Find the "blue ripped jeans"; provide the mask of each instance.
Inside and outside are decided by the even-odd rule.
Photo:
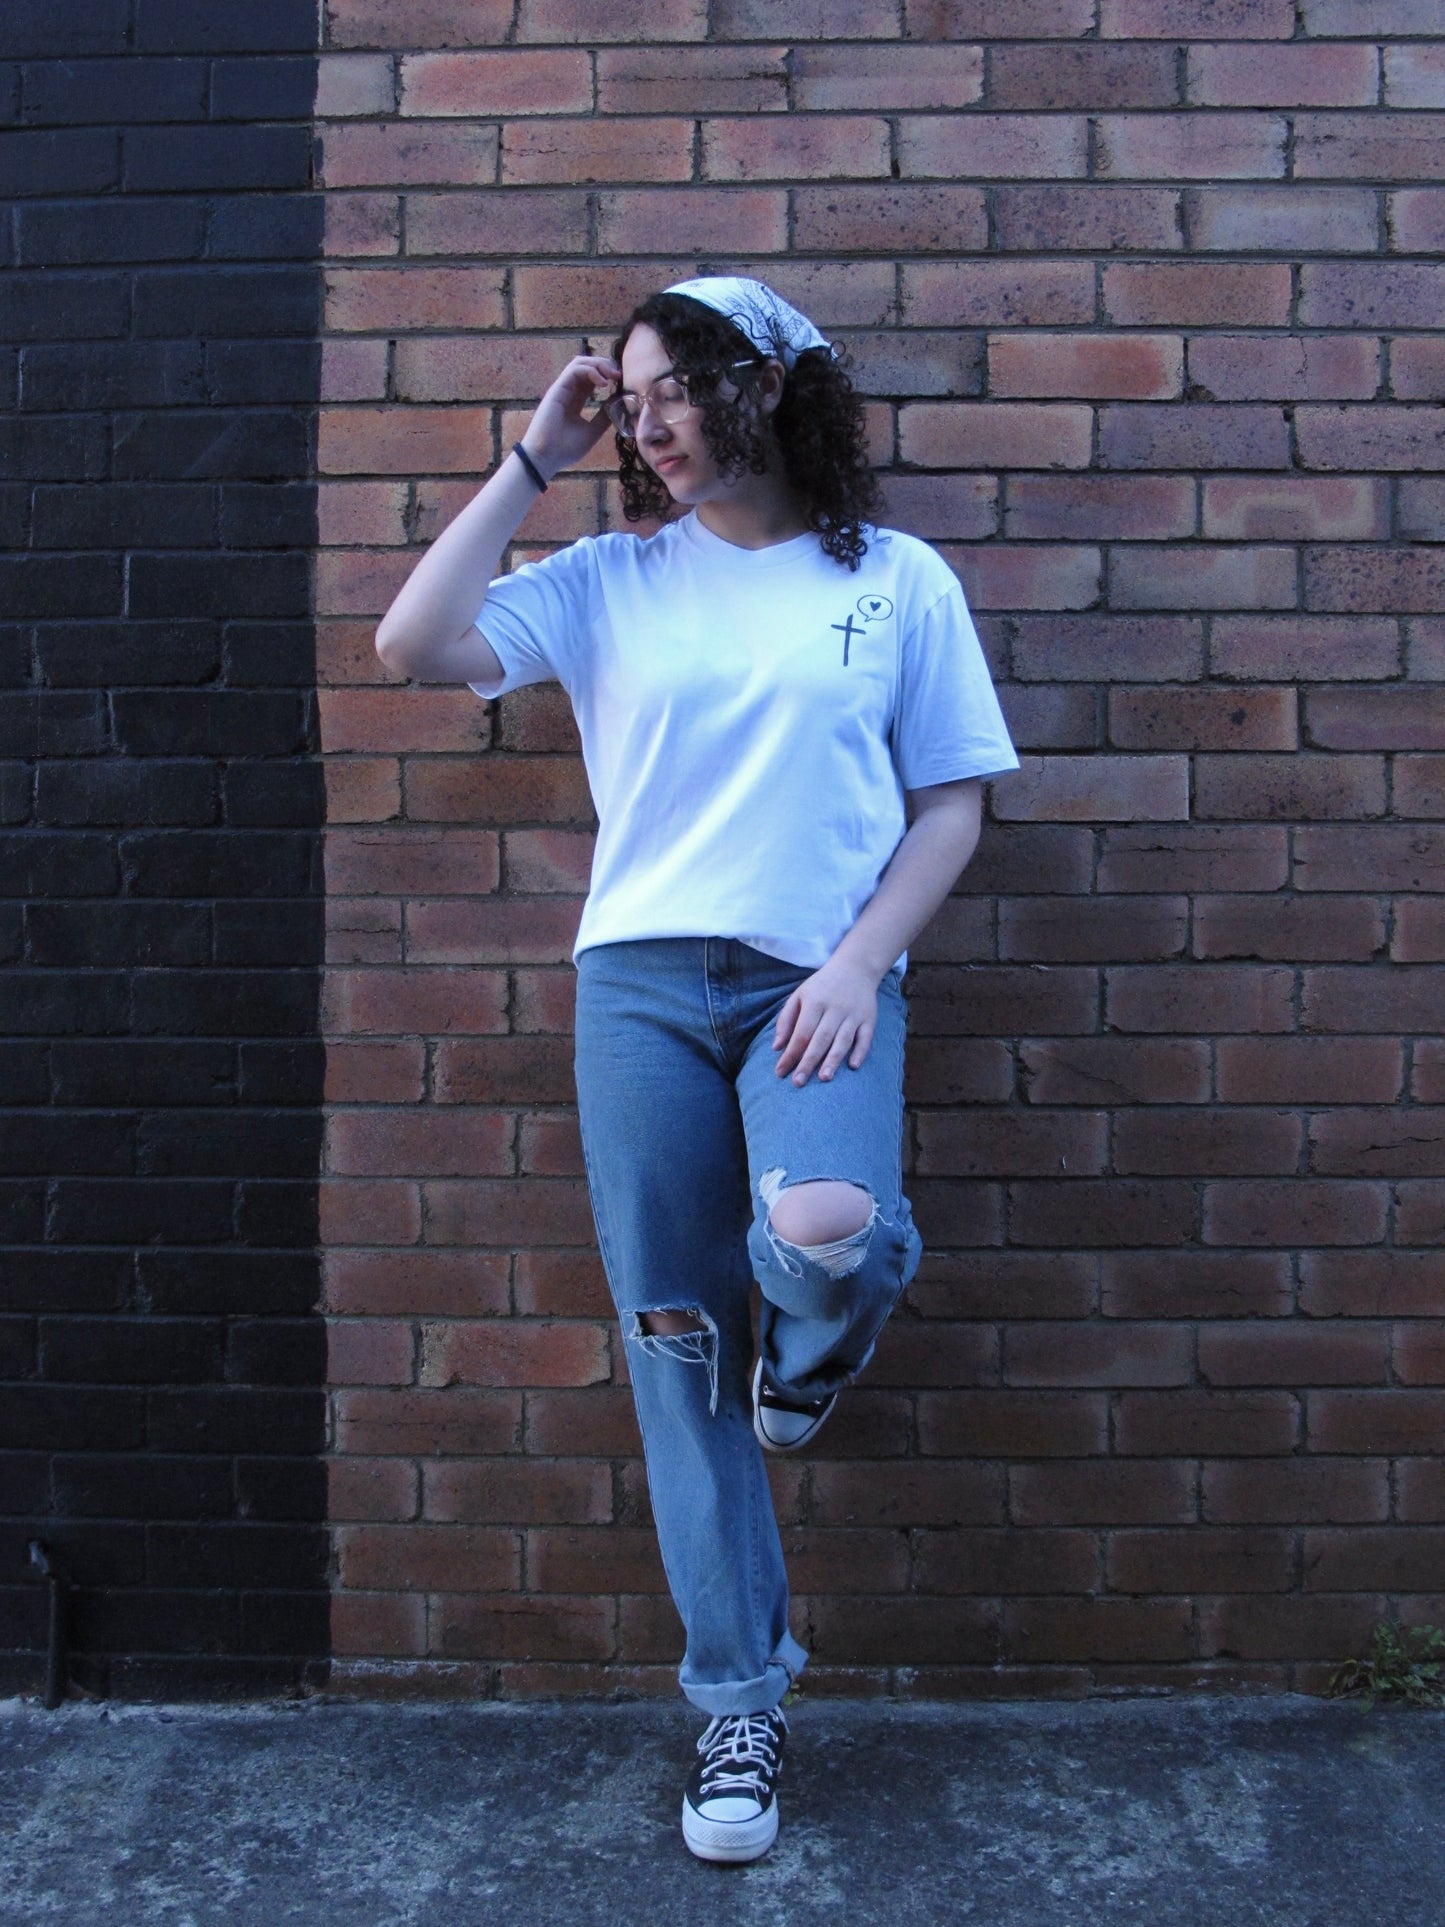
[[[896,967],[879,984],[876,1029],[863,1065],[802,1086],[776,1074],[775,1021],[792,990],[813,973],[731,938],[671,937],[592,945],[577,956],[576,1077],[582,1142],[599,1245],[626,1346],[663,1563],[688,1638],[679,1680],[688,1700],[710,1715],[765,1711],[781,1699],[808,1656],[788,1629],[788,1582],[762,1453],[752,1429],[752,1283],[760,1287],[759,1340],[765,1375],[776,1390],[811,1401],[850,1384],[870,1359],[879,1332],[918,1265],[923,1247],[901,1188],[902,1086],[906,1004]],[[770,1226],[769,1210],[787,1186],[823,1178],[860,1185],[874,1201],[870,1219],[854,1236],[814,1247],[790,1244]],[[693,1314],[699,1328],[667,1337],[646,1332],[640,1318],[661,1310]]]

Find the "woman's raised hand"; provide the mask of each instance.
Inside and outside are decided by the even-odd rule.
[[[598,391],[611,387],[621,377],[620,365],[607,356],[581,354],[570,360],[541,398],[522,438],[525,448],[547,479],[586,456],[610,424],[606,410],[600,407],[588,418],[582,411]]]

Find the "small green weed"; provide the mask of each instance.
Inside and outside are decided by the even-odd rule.
[[[1328,1698],[1362,1694],[1368,1707],[1380,1699],[1430,1707],[1445,1706],[1445,1630],[1432,1626],[1403,1627],[1396,1622],[1380,1621],[1374,1628],[1369,1658],[1345,1662],[1333,1672],[1327,1690]]]

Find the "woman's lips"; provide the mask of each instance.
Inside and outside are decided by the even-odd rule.
[[[683,456],[676,456],[659,458],[654,464],[655,470],[660,474],[681,465],[687,459]]]

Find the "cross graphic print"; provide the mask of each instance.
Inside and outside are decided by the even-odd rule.
[[[864,625],[855,625],[853,616],[850,611],[845,624],[833,624],[829,626],[842,633],[844,637],[843,665],[848,666],[850,641],[853,637],[864,633]]]

